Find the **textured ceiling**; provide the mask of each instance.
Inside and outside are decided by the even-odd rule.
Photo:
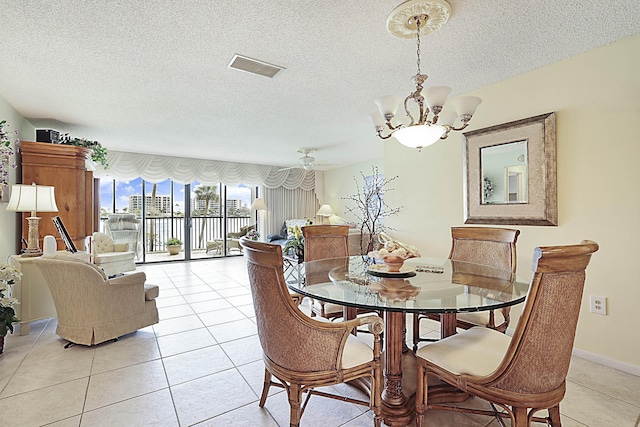
[[[392,94],[405,96],[413,89],[409,79],[415,72],[415,41],[393,38],[385,29],[386,16],[400,1],[389,0],[253,1],[229,0],[59,0],[55,1],[3,0],[2,7],[0,94],[38,128],[51,128],[98,141],[113,150],[286,166],[296,165],[299,147],[315,147],[318,163],[326,168],[382,157],[383,142],[376,137],[366,115],[376,108],[372,101],[378,96]],[[640,32],[640,2],[636,0],[611,0],[605,4],[583,0],[463,0],[450,0],[453,12],[445,27],[423,39],[422,71],[430,76],[427,85],[452,85],[454,96],[555,62],[630,35]],[[226,68],[235,53],[285,67],[272,79]],[[477,114],[490,114],[480,106]]]

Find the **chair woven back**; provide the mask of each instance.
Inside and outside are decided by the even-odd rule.
[[[338,370],[337,363],[341,340],[334,338],[343,334],[342,330],[329,331],[313,328],[318,322],[305,315],[292,300],[284,279],[282,251],[281,246],[242,239],[241,244],[244,248],[256,317],[258,334],[264,354],[272,363],[288,370],[302,372],[322,372]]]
[[[331,258],[344,257],[348,256],[348,239],[349,227],[341,225],[317,225],[303,227],[302,230],[305,242],[304,245],[304,251],[305,261],[310,261]]]
[[[539,247],[534,252],[533,268],[535,272],[522,313],[506,355],[501,365],[494,374],[490,385],[499,389],[531,394],[549,392],[562,387],[568,371],[585,281],[585,270],[590,260],[591,254],[598,250],[598,245],[590,240],[577,245]]]
[[[452,237],[452,245],[449,259],[454,260],[476,263],[516,273],[516,243],[520,231],[513,229],[482,227],[452,227],[451,231]]]

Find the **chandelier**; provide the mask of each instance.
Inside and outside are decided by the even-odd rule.
[[[460,97],[452,100],[454,111],[443,111],[443,107],[448,96],[452,89],[446,86],[436,86],[427,88],[422,96],[423,86],[428,76],[421,72],[420,50],[421,46],[421,35],[425,35],[438,29],[447,21],[451,11],[450,5],[445,0],[410,0],[401,4],[393,10],[387,19],[387,29],[392,35],[402,38],[417,38],[417,74],[410,79],[416,86],[415,91],[405,98],[403,106],[410,123],[391,123],[403,98],[396,96],[383,96],[374,101],[380,110],[370,115],[377,134],[382,139],[387,139],[393,136],[403,145],[419,149],[433,144],[441,139],[446,139],[451,131],[459,131],[466,128],[481,101],[479,97],[468,96]],[[385,128],[391,132],[385,135]]]

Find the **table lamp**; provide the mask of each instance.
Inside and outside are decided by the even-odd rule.
[[[335,214],[333,210],[330,205],[326,204],[321,206],[319,210],[316,214],[316,216],[321,216],[323,221],[323,224],[329,224],[329,217]]]
[[[28,257],[34,257],[41,256],[42,252],[39,246],[39,222],[41,218],[36,216],[37,212],[59,212],[55,201],[54,188],[53,186],[36,185],[34,182],[32,185],[13,185],[9,202],[7,207],[7,211],[25,212],[30,212],[30,217],[26,218],[29,224],[28,239],[28,246],[23,256]]]

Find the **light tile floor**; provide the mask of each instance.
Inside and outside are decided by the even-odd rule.
[[[63,349],[65,342],[55,335],[56,318],[33,322],[30,334],[25,336],[8,335],[4,354],[0,356],[0,412],[3,425],[22,427],[47,425],[60,427],[97,426],[287,426],[289,413],[285,394],[281,389],[273,388],[264,410],[258,407],[258,397],[262,386],[263,366],[244,259],[237,258],[149,265],[138,268],[146,272],[149,281],[161,287],[158,304],[161,322],[112,342],[92,347],[79,346]],[[567,427],[638,426],[640,415],[640,378],[575,357],[570,370],[566,397],[561,405],[563,425]],[[314,396],[302,419],[302,426],[345,427],[372,426],[372,414],[365,407]],[[492,418],[448,412],[430,411],[424,426],[444,426],[495,427],[499,424]],[[333,389],[352,395],[360,393],[350,387],[342,385]],[[425,334],[437,328],[436,323],[426,326]]]

